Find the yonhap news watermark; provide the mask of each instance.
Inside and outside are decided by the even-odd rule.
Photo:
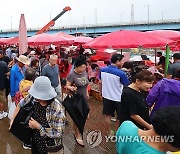
[[[174,137],[173,135],[167,136],[162,136],[158,135],[154,136],[138,136],[140,135],[132,136],[124,136],[126,135],[120,136],[106,136],[108,135],[102,136],[102,132],[99,130],[95,130],[90,132],[89,132],[87,136],[87,142],[90,147],[93,148],[97,146],[102,143],[103,137],[105,138],[105,142],[131,142],[129,143],[138,142],[144,142],[142,141],[149,142],[165,142],[170,143],[174,141]]]
[[[106,142],[132,142],[130,143],[136,142],[140,142],[144,141],[149,142],[173,142],[174,140],[174,136],[158,136],[160,135],[154,136],[142,136],[136,135],[138,136],[105,136]]]

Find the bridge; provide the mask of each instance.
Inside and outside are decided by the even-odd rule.
[[[48,33],[56,33],[60,31],[64,32],[68,34],[75,35],[85,35],[90,36],[92,37],[101,35],[107,33],[120,30],[136,30],[140,31],[157,30],[175,30],[180,31],[180,19],[175,20],[157,21],[144,22],[140,22],[122,23],[116,23],[91,25],[83,25],[69,26],[59,27],[55,27],[48,31]],[[12,30],[14,31],[6,30],[1,30],[0,33],[0,37],[11,37],[18,36],[18,30]],[[28,36],[31,36],[35,34],[40,28],[35,28],[33,29],[28,29],[27,31]]]

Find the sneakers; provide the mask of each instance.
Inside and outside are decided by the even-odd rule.
[[[27,144],[23,143],[23,148],[26,150],[31,150],[32,146]]]
[[[0,120],[6,117],[7,117],[8,113],[3,111],[4,112],[0,113]]]

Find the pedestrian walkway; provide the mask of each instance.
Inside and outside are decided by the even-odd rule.
[[[65,131],[64,140],[65,150],[65,154],[116,154],[115,145],[115,143],[110,141],[106,142],[106,140],[105,136],[107,131],[106,130],[104,126],[104,119],[102,113],[102,102],[97,101],[91,98],[89,101],[89,104],[91,109],[89,119],[88,119],[86,124],[83,138],[85,143],[85,147],[81,147],[77,145],[74,139],[74,133],[72,127],[72,121],[68,114],[67,113],[68,124],[66,127]],[[28,154],[32,153],[28,150],[24,150],[22,147],[22,143],[9,132],[8,131],[8,126],[9,120],[10,119],[6,118],[2,120],[0,120],[0,154]],[[94,131],[94,130],[99,131],[101,131],[102,135],[102,142],[97,146],[93,148],[91,148],[87,142],[87,136],[89,132]]]

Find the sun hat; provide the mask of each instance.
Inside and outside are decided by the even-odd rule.
[[[25,65],[29,65],[30,63],[30,59],[23,55],[21,55],[15,59],[17,59],[17,60]]]
[[[57,93],[56,93],[54,88],[51,86],[51,82],[48,77],[44,76],[39,76],[41,77],[37,77],[34,82],[34,83],[31,87],[29,91],[28,91],[30,95],[32,95],[34,98],[42,100],[50,100],[56,97],[57,95]]]

